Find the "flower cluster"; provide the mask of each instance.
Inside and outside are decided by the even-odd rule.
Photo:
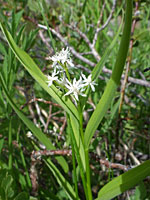
[[[52,74],[47,76],[48,80],[47,82],[49,87],[53,84],[53,82],[60,88],[67,93],[63,94],[66,96],[68,95],[72,95],[72,96],[75,101],[79,101],[79,95],[85,97],[86,97],[86,94],[84,93],[87,88],[87,87],[91,87],[92,91],[95,91],[95,85],[98,85],[94,82],[96,81],[92,81],[92,77],[91,73],[86,79],[86,76],[83,74],[82,73],[78,81],[75,77],[72,81],[71,79],[71,75],[74,68],[75,70],[75,67],[72,61],[69,49],[67,46],[66,50],[64,49],[59,53],[57,53],[53,56],[50,58],[53,62],[52,66],[53,68],[53,72]]]
[[[53,61],[53,65],[51,66],[55,69],[58,69],[59,71],[63,71],[63,69],[62,65],[66,65],[66,66],[69,70],[75,67],[74,66],[74,65],[71,58],[70,52],[68,46],[65,51],[64,47],[61,52],[60,50],[60,52],[55,54],[54,56],[50,57],[50,61],[51,60]]]

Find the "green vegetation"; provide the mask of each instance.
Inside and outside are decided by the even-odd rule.
[[[149,184],[150,168],[150,85],[150,2],[142,0],[136,1],[128,0],[120,1],[112,0],[108,1],[88,0],[31,0],[7,1],[1,0],[0,5],[0,200],[36,200],[40,199],[47,200],[71,200],[93,200],[127,199],[136,200],[150,200]]]

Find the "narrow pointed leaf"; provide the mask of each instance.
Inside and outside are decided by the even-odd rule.
[[[84,142],[87,149],[94,134],[101,121],[105,115],[115,94],[115,92],[120,82],[121,77],[126,59],[129,46],[131,29],[132,19],[132,4],[133,4],[132,0],[126,0],[127,3],[125,15],[125,22],[122,39],[121,40],[120,46],[117,57],[115,65],[113,70],[112,75],[106,86],[104,93],[101,98],[87,125],[85,132]]]
[[[122,28],[123,22],[123,18],[122,21],[116,35],[115,36],[111,43],[107,48],[104,53],[99,62],[97,63],[92,72],[92,80],[96,80],[100,74],[104,65],[106,61],[110,55],[112,51],[114,46],[115,46],[116,43]]]
[[[76,153],[77,151],[80,156],[81,162],[82,160],[82,167],[84,170],[84,171],[86,170],[85,161],[85,156],[83,144],[80,136],[79,129],[79,124],[75,122],[73,118],[72,117],[70,118],[72,129],[74,134],[74,138],[73,138],[76,142],[76,143],[75,147],[77,144]]]
[[[35,80],[39,83],[41,87],[49,93],[57,102],[59,104],[64,108],[64,110],[74,117],[78,120],[78,112],[74,104],[67,98],[67,101],[66,99],[60,91],[53,85],[50,87],[49,88],[47,82],[46,84],[47,78],[38,67],[30,56],[24,51],[17,46],[12,37],[10,33],[6,30],[5,26],[1,23],[0,24],[1,28],[6,38],[9,45],[14,53],[18,59],[22,64]]]
[[[40,142],[45,145],[47,149],[49,149],[54,150],[55,148],[51,142],[43,132],[33,124],[33,122],[28,119],[23,113],[23,112],[19,110],[12,100],[7,91],[2,75],[0,73],[0,82],[6,97],[9,103],[14,110],[20,118],[31,131]],[[60,164],[66,173],[68,170],[68,165],[64,158],[62,157],[57,157],[57,159]]]
[[[141,181],[145,178],[150,175],[150,160],[147,160],[142,164],[117,177],[118,178],[115,178],[103,187],[98,194],[98,198],[95,200],[110,200],[115,197],[126,191],[131,188],[132,188],[138,184]]]
[[[57,181],[60,186],[64,189],[68,196],[70,200],[76,200],[77,198],[76,199],[76,194],[71,185],[70,184],[61,173],[58,168],[54,165],[52,161],[48,158],[49,159],[44,159],[44,161],[53,174]],[[35,145],[35,149],[38,150],[40,149]]]
[[[5,27],[1,22],[0,25],[0,26],[6,38],[9,45],[14,53],[18,59],[23,65],[35,80],[39,83],[42,88],[46,91],[56,100],[58,104],[60,104],[65,111],[70,115],[72,119],[72,123],[74,127],[78,124],[78,112],[75,106],[68,97],[67,100],[63,95],[61,91],[60,91],[53,85],[50,87],[49,88],[47,82],[46,84],[47,78],[37,66],[31,57],[24,51],[17,46],[14,41],[12,37]],[[80,150],[80,154],[83,164],[83,166],[85,166],[85,162],[84,164],[85,158],[84,160],[83,144],[81,143],[79,143],[80,137],[78,134],[74,136],[78,145],[79,144],[81,145],[77,147],[82,150]],[[73,133],[76,134],[76,132]]]
[[[45,161],[47,165],[50,169],[55,177],[56,177],[57,181],[60,185],[61,187],[62,185],[62,189],[63,187],[69,197],[70,200],[75,200],[77,199],[76,196],[75,192],[70,184],[64,177],[51,161],[49,158],[47,161]]]
[[[106,50],[105,51],[99,62],[98,62],[92,71],[92,80],[95,81],[101,73],[104,65],[110,55],[112,50],[116,43],[118,38],[121,31],[121,30],[123,23],[123,18],[117,33],[113,40]],[[87,96],[83,101],[82,103],[84,106],[87,101],[90,93],[88,92],[90,92],[89,87],[86,92]]]

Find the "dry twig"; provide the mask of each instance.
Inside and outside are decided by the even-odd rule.
[[[101,15],[103,14],[101,14],[97,24],[97,28],[95,32],[95,34],[93,40],[92,46],[94,47],[97,40],[98,34],[99,32],[103,30],[107,27],[109,23],[112,18],[113,14],[115,10],[117,0],[114,0],[113,3],[113,5],[109,16],[104,24],[99,28],[100,22],[101,22],[101,18],[102,16]],[[104,2],[102,9],[102,13],[105,6],[105,3]]]

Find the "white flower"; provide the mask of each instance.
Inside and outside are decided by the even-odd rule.
[[[65,94],[65,96],[68,95],[73,94],[76,100],[78,101],[79,100],[78,95],[84,96],[85,98],[86,95],[82,93],[85,89],[84,90],[84,85],[82,84],[82,80],[80,76],[80,78],[77,82],[76,78],[73,79],[73,84],[68,81],[68,79],[66,79],[67,83],[67,84],[64,85],[68,88],[69,91]]]
[[[83,79],[84,86],[90,86],[93,92],[95,91],[95,89],[94,85],[97,85],[94,80],[93,82],[92,79],[92,74],[89,75],[87,79],[86,77],[83,73],[82,76],[84,80]]]
[[[28,131],[27,134],[26,134],[28,138],[32,138],[32,134],[31,131]]]
[[[67,85],[66,77],[64,75],[62,79],[61,77],[59,81],[58,79],[58,83],[64,86],[66,83]]]
[[[57,73],[55,69],[54,72],[53,71],[52,76],[47,75],[49,76],[47,76],[48,80],[47,83],[48,81],[48,87],[50,87],[52,85],[53,81],[57,81],[58,80],[58,76],[55,76],[59,73],[58,72]]]
[[[58,63],[64,64],[62,65],[67,64],[67,67],[70,68],[74,68],[74,65],[70,56],[71,56],[70,53],[68,46],[65,51],[64,47],[61,52],[60,50],[60,52],[55,54],[55,55],[49,58],[53,61],[53,65],[51,65],[55,68],[60,69],[58,70],[63,70],[63,67]]]

